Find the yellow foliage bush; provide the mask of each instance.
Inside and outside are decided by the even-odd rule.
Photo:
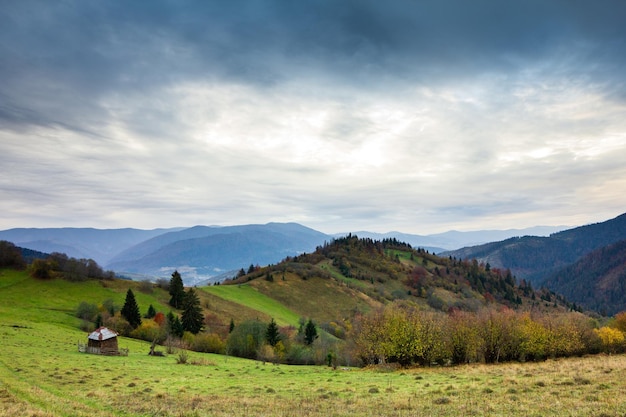
[[[615,353],[624,351],[625,343],[625,338],[624,333],[620,330],[615,328],[607,327],[603,327],[599,329],[594,329],[594,331],[600,339],[604,348],[606,352],[611,353]]]

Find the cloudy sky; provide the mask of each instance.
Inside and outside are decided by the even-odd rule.
[[[626,2],[606,0],[475,0],[396,0],[104,1],[98,0],[54,1],[6,0],[0,9],[0,229],[19,227],[159,227],[238,224],[294,221],[325,232],[396,230],[424,234],[451,230],[505,229],[544,225],[580,225],[614,218],[626,209]]]

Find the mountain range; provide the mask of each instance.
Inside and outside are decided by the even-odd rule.
[[[547,237],[528,236],[511,238],[504,240],[447,252],[441,254],[462,259],[475,259],[492,267],[509,269],[517,278],[529,281],[536,287],[543,286],[587,308],[606,314],[612,314],[626,310],[626,213],[607,221],[574,228],[555,233]]]
[[[314,252],[320,246],[349,233],[329,235],[295,223],[270,223],[234,226],[202,226],[147,230],[127,229],[58,228],[54,229],[13,229],[0,231],[0,238],[23,248],[49,253],[60,252],[76,258],[93,259],[105,268],[115,271],[118,275],[137,280],[163,278],[169,278],[174,270],[181,272],[186,285],[200,285],[224,280],[235,275],[240,269],[275,264],[288,257]],[[420,235],[397,232],[379,233],[365,231],[353,232],[356,236],[375,240],[394,239],[442,256],[465,260],[474,259],[493,268],[508,270],[518,279],[531,283],[536,288],[545,287],[587,308],[610,314],[626,309],[626,213],[607,221],[568,229],[563,227],[540,227],[527,229],[489,230],[470,232],[451,231],[433,235]]]
[[[75,258],[93,259],[104,267],[130,278],[137,279],[168,277],[176,269],[183,274],[186,284],[197,284],[206,280],[216,281],[232,275],[233,271],[253,265],[265,265],[278,262],[286,257],[313,251],[318,245],[349,233],[328,235],[296,223],[270,223],[262,225],[258,224],[231,226],[201,226],[146,230],[128,228],[121,229],[67,228],[18,228],[0,231],[0,240],[5,240],[21,247],[48,253],[59,252]],[[433,252],[439,252],[524,234],[547,234],[565,227],[539,227],[529,229],[491,230],[467,232],[452,231],[430,235],[421,235],[391,232],[385,234],[362,231],[353,234],[378,240],[393,238]]]

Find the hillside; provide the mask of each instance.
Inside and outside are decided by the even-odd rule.
[[[537,292],[524,280],[517,283],[515,277],[508,271],[499,269],[473,261],[462,261],[450,257],[444,258],[393,239],[378,241],[350,235],[334,240],[319,247],[314,252],[288,258],[278,264],[263,268],[223,283],[252,285],[260,291],[295,309],[314,316],[322,314],[327,318],[334,313],[336,319],[345,319],[347,310],[354,312],[359,308],[353,301],[348,303],[342,302],[325,303],[325,297],[315,297],[315,286],[332,287],[334,292],[341,293],[350,290],[357,293],[347,294],[349,300],[367,300],[367,306],[383,305],[396,300],[406,300],[420,305],[425,309],[440,311],[455,309],[467,311],[476,311],[489,304],[500,304],[519,309],[554,307],[557,299],[553,294]],[[558,304],[563,310],[573,306],[559,296]],[[344,311],[338,315],[337,306],[344,306]],[[317,303],[323,304],[312,310],[306,310]],[[550,304],[541,302],[544,298],[550,299]],[[309,288],[308,280],[317,283]]]
[[[107,287],[98,281],[70,282],[59,280],[35,280],[22,271],[0,269],[0,334],[3,338],[0,353],[0,416],[93,417],[134,416],[228,416],[263,415],[269,417],[304,415],[311,417],[350,415],[356,417],[379,415],[423,415],[456,416],[460,415],[561,416],[565,410],[576,410],[575,416],[622,415],[626,408],[622,393],[626,362],[623,355],[588,355],[567,359],[495,365],[433,366],[393,371],[391,365],[359,369],[343,362],[338,370],[328,366],[274,366],[264,362],[214,354],[179,350],[164,357],[148,356],[150,342],[120,337],[119,346],[130,350],[129,356],[101,356],[78,353],[76,343],[86,341],[87,332],[79,329],[82,321],[74,316],[75,306],[82,300],[97,303],[110,297],[120,304],[127,287],[137,289],[138,301],[144,312],[146,303],[153,303],[158,309],[167,308],[158,302],[168,295],[159,289],[150,294],[139,292],[140,284],[127,281],[107,281]],[[559,407],[544,398],[558,398]],[[184,353],[187,358],[187,364],[177,363]],[[209,302],[211,309],[220,298],[216,297]],[[229,286],[228,291],[240,290],[237,286]]]
[[[589,309],[597,311],[605,315],[611,315],[626,310],[626,239],[617,243],[600,248],[588,254],[573,264],[555,273],[549,275],[544,282],[544,285],[565,296],[569,299]]]
[[[592,251],[619,241],[626,238],[626,213],[605,222],[578,227],[559,232],[546,237],[527,236],[511,238],[500,242],[495,242],[448,252],[443,255],[464,259],[476,259],[480,262],[489,263],[494,267],[503,268],[509,268],[513,274],[520,278],[525,278],[538,287],[547,276],[571,264]]]

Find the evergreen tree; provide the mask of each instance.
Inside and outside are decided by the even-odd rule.
[[[230,324],[229,327],[229,333],[233,333],[232,332],[235,328],[234,320],[231,318]]]
[[[304,340],[307,345],[311,345],[318,337],[316,326],[310,318],[306,324],[304,332]]]
[[[204,317],[201,306],[200,299],[193,288],[189,288],[188,292],[185,295],[182,307],[183,310],[181,319],[184,330],[195,334],[199,333],[203,326]]]
[[[169,289],[169,293],[171,296],[169,303],[174,308],[178,309],[182,308],[183,303],[185,296],[185,292],[183,283],[182,278],[179,272],[176,269],[172,274],[170,281]]]
[[[147,318],[154,318],[156,315],[156,311],[153,306],[154,305],[150,304],[146,314],[144,317]]]
[[[127,292],[125,302],[123,307],[121,311],[121,315],[127,320],[133,329],[138,327],[141,323],[141,318],[140,311],[135,298],[134,294],[130,288],[129,288]]]
[[[178,316],[174,315],[172,311],[171,311],[166,315],[168,331],[171,335],[178,337],[182,337],[184,332],[182,324]]]
[[[265,336],[266,342],[270,345],[274,347],[281,339],[281,335],[277,324],[273,318],[272,318],[267,328]]]

